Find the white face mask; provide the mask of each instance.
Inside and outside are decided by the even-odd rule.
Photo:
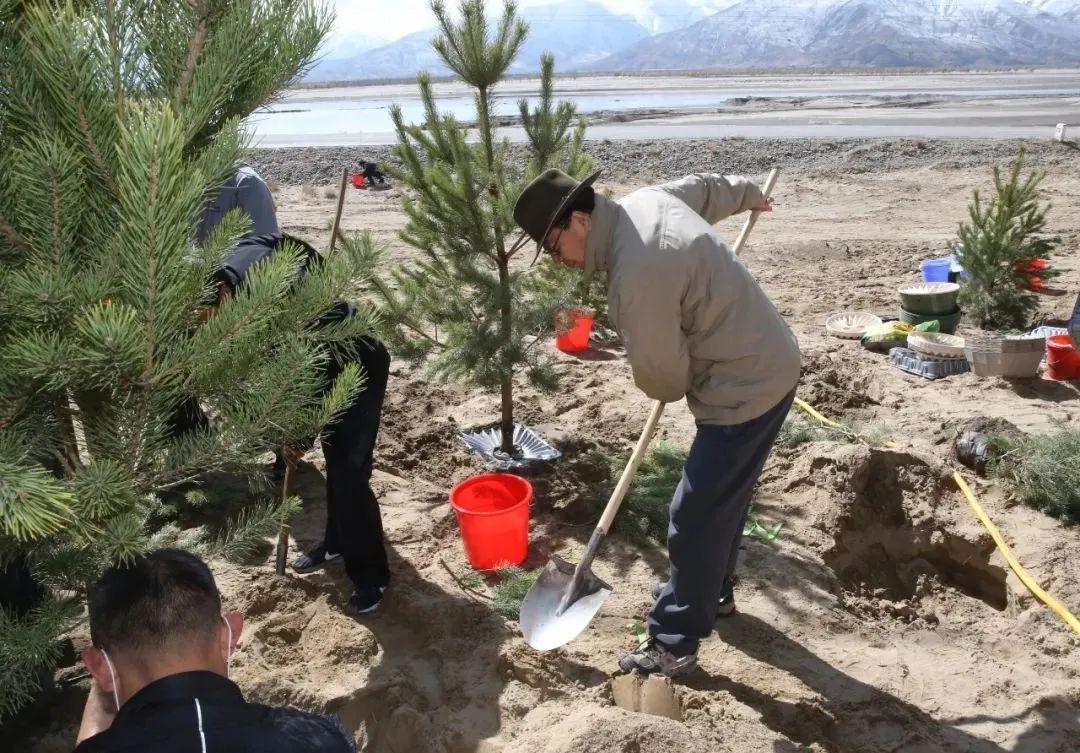
[[[121,705],[119,699],[117,676],[115,672],[114,667],[107,653],[104,649],[100,649],[102,655],[106,662],[112,682],[112,691],[117,711]],[[226,678],[231,674],[232,646],[233,633],[230,623],[223,615],[221,618],[224,623],[227,630],[227,669]]]
[[[103,649],[100,649],[102,655],[106,662],[112,681],[112,691],[117,711],[120,707],[117,677],[111,661],[108,656],[107,652]]]
[[[233,652],[233,634],[231,626],[227,619],[223,615],[221,618],[225,625],[227,630],[227,634],[228,638],[227,643],[227,668],[226,677],[228,678],[231,673],[231,663]]]

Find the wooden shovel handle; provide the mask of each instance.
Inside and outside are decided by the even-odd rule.
[[[645,454],[666,404],[657,400],[652,408],[637,444],[626,466],[597,526],[605,535],[609,530],[611,524],[618,511],[635,474],[644,458]]]
[[[746,240],[751,230],[754,226],[761,212],[753,210],[744,225],[732,248],[733,254],[739,255]],[[762,190],[763,196],[768,200],[777,181],[779,173],[779,169],[775,168],[770,171]]]

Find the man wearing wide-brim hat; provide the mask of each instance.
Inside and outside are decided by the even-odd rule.
[[[608,276],[608,314],[623,340],[636,384],[651,398],[672,403],[685,397],[699,428],[671,505],[668,544],[671,564],[669,581],[655,591],[657,600],[648,619],[649,639],[636,651],[619,660],[622,670],[676,676],[695,667],[699,642],[710,634],[716,615],[734,613],[733,577],[744,525],[755,484],[792,403],[800,371],[800,355],[796,338],[745,266],[732,253],[711,225],[737,212],[772,210],[759,188],[746,179],[704,173],[636,191],[616,202],[598,194],[591,188],[599,173],[580,181],[551,168],[527,185],[515,207],[514,218],[536,243],[559,263]]]

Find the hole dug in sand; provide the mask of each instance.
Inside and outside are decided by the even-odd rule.
[[[683,721],[682,700],[671,679],[658,676],[642,676],[635,673],[614,678],[611,683],[611,690],[615,705],[629,711],[665,717],[677,721]]]
[[[827,535],[822,559],[837,577],[842,603],[856,611],[879,611],[908,622],[922,617],[933,623],[938,620],[932,611],[918,609],[920,599],[949,588],[1000,611],[1007,607],[1006,571],[988,562],[994,550],[992,541],[967,519],[956,490],[935,463],[911,453],[857,446],[812,449],[792,468],[793,487],[805,482],[830,491],[816,526]]]

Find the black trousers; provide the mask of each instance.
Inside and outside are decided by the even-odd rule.
[[[388,380],[390,357],[384,345],[375,338],[363,337],[355,342],[354,347],[365,376],[364,388],[354,402],[323,432],[322,445],[326,463],[327,518],[325,540],[327,551],[342,554],[347,574],[356,586],[387,586],[390,580],[380,508],[370,484],[374,452]],[[328,386],[341,371],[342,364],[332,358],[327,374]]]

